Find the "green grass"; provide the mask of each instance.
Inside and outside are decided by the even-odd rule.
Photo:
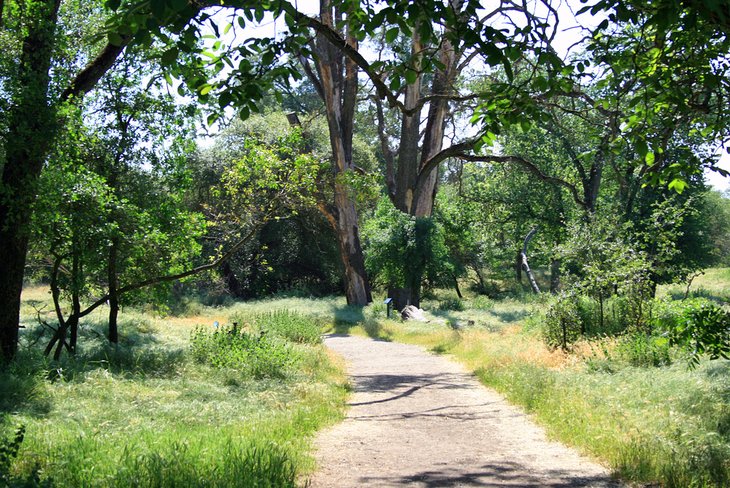
[[[20,424],[26,427],[25,439],[7,474],[0,473],[0,487],[6,474],[18,485],[83,486],[293,486],[303,483],[314,465],[311,455],[311,436],[320,428],[341,418],[347,392],[342,369],[312,334],[322,323],[285,312],[271,315],[278,307],[268,307],[269,317],[276,321],[267,340],[278,345],[290,359],[277,375],[257,375],[238,365],[218,367],[194,359],[189,349],[190,337],[196,327],[212,332],[214,320],[226,325],[243,307],[224,308],[201,308],[199,316],[156,318],[140,312],[126,311],[119,326],[123,337],[117,349],[104,344],[103,336],[104,317],[96,314],[82,327],[78,357],[51,363],[37,353],[38,346],[28,348],[38,331],[33,326],[25,329],[20,355],[16,362],[0,373],[0,439],[9,437]],[[33,288],[28,294],[41,301],[42,294]],[[259,316],[260,328],[265,329],[266,316]]]

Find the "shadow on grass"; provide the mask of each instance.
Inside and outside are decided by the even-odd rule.
[[[334,318],[333,333],[340,335],[350,335],[351,331],[354,327],[361,327],[369,337],[377,340],[388,341],[392,340],[389,333],[384,330],[380,321],[374,318],[366,318],[364,312],[364,308],[356,306],[347,305],[343,306],[333,306],[332,313]]]
[[[517,322],[526,318],[530,315],[530,311],[526,310],[505,311],[489,310],[488,313],[503,322],[507,324]]]
[[[726,290],[709,290],[703,287],[699,287],[690,291],[687,298],[704,298],[720,305],[727,305],[730,301],[730,293]],[[668,292],[668,294],[673,300],[681,300],[685,298],[685,291],[674,289]]]
[[[4,413],[22,413],[32,416],[45,416],[53,407],[48,385],[57,381],[82,383],[90,372],[104,370],[123,378],[153,377],[158,378],[177,376],[181,364],[185,359],[185,351],[180,348],[164,347],[153,332],[129,323],[120,323],[120,344],[112,345],[98,329],[98,324],[84,324],[79,328],[78,353],[72,357],[65,351],[60,360],[56,362],[42,354],[50,338],[50,333],[41,334],[38,328],[30,328],[23,331],[24,340],[15,359],[10,363],[0,367],[0,420]]]
[[[445,320],[447,325],[453,328],[457,328],[458,324],[465,323],[467,322],[467,320],[459,317],[454,314],[454,311],[450,310],[435,309],[428,312],[432,315],[438,318],[441,318]]]

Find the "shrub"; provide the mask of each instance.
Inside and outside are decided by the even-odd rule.
[[[706,354],[712,359],[724,358],[730,360],[730,313],[723,309],[711,303],[695,303],[686,307],[681,316],[669,331],[669,337],[672,344],[685,348],[689,353],[690,366],[694,367],[698,364],[702,355]]]
[[[10,468],[17,455],[24,438],[25,431],[25,427],[21,425],[10,438],[0,438],[0,485],[5,486],[9,486],[10,480]]]
[[[470,308],[477,310],[490,310],[494,308],[494,301],[487,296],[482,295],[478,295],[472,299],[470,304]]]
[[[579,338],[582,328],[582,323],[577,303],[577,297],[573,295],[562,294],[552,306],[548,310],[545,316],[543,327],[543,337],[546,343],[552,347],[560,347],[566,349]]]
[[[222,327],[215,330],[211,333],[200,327],[194,330],[191,337],[191,352],[194,359],[202,363],[206,363],[217,368],[229,368],[237,370],[255,378],[271,377],[278,378],[284,377],[287,367],[293,362],[290,348],[283,341],[270,337],[265,334],[256,334],[238,330],[234,327]]]
[[[653,335],[648,336],[642,333],[638,332],[625,335],[620,338],[615,349],[615,353],[618,359],[633,366],[646,367],[657,367],[671,364],[672,360],[670,355],[671,347],[669,340],[665,337]]]

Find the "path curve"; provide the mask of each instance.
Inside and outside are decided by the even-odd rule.
[[[460,365],[443,357],[430,354],[420,347],[352,336],[332,335],[325,338],[325,344],[345,358],[354,392],[346,419],[341,423],[321,433],[316,440],[319,470],[311,479],[312,488],[385,487],[401,486],[440,487],[474,486],[481,487],[513,486],[518,487],[617,487],[604,468],[581,457],[574,451],[558,443],[547,440],[543,430],[531,422],[521,410],[508,404],[498,393],[484,387]]]

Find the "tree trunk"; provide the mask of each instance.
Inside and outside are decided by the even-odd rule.
[[[390,287],[388,290],[388,296],[393,299],[393,306],[395,310],[403,310],[407,305],[412,305],[420,309],[420,294],[421,290],[420,283],[416,284],[412,284],[409,286],[400,288],[394,287]]]
[[[48,100],[49,74],[60,0],[36,1],[30,9],[28,33],[24,40],[18,71],[17,94],[12,98],[8,121],[8,132],[5,138],[5,163],[2,168],[2,177],[0,207],[0,308],[0,352],[4,361],[12,359],[17,351],[20,314],[20,302],[29,236],[28,224],[36,193],[35,189],[49,145],[54,136],[54,110]]]
[[[557,259],[551,259],[550,266],[550,293],[557,293],[560,287],[561,275],[561,260]]]
[[[528,278],[532,291],[539,294],[540,290],[533,273],[529,265],[527,255],[527,247],[530,241],[534,236],[537,231],[537,227],[533,227],[528,233],[524,239],[523,248],[520,254],[521,262],[521,266],[524,270]]]
[[[453,277],[455,290],[459,299],[463,299],[463,296],[460,290],[460,289],[457,276],[454,275]]]
[[[316,41],[316,65],[318,78],[311,70],[307,71],[318,90],[325,105],[335,174],[334,193],[334,206],[336,210],[330,222],[334,224],[344,269],[345,284],[347,303],[351,305],[365,306],[372,301],[370,286],[367,278],[359,235],[358,216],[355,204],[347,188],[339,177],[349,171],[353,171],[355,166],[352,157],[352,143],[358,84],[357,74],[358,70],[357,65],[336,48],[322,35],[318,33]],[[320,6],[321,23],[337,29],[337,23],[345,17],[344,13],[333,7],[328,0],[322,0]],[[357,49],[357,39],[348,32],[344,35],[348,44]]]
[[[347,194],[347,188],[335,183],[335,201],[337,209],[337,226],[336,230],[345,274],[346,297],[348,305],[364,306],[373,301],[365,269],[364,257],[359,239],[358,216],[354,205]]]
[[[114,237],[109,248],[107,268],[109,302],[108,339],[113,344],[118,344],[118,317],[119,309],[118,284],[117,264],[118,254],[118,238]]]
[[[70,354],[75,354],[78,340],[78,320],[81,309],[80,300],[80,296],[81,286],[84,281],[83,276],[81,253],[76,242],[72,245],[74,247],[72,259],[72,289],[71,293],[72,303],[72,311],[67,322],[67,328],[70,333],[68,347]]]

